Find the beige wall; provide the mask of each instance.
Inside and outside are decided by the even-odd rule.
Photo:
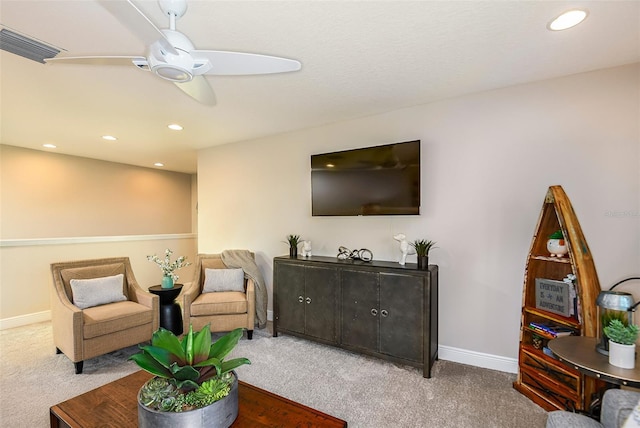
[[[197,190],[195,176],[25,149],[5,145],[0,147],[1,210],[0,253],[0,328],[7,328],[32,322],[49,319],[51,280],[49,266],[52,262],[95,258],[125,256],[130,257],[135,276],[142,287],[160,283],[161,271],[155,264],[146,260],[147,255],[164,253],[165,248],[172,248],[175,256],[186,255],[193,263],[197,249],[197,239],[192,226],[195,221],[195,207]],[[193,265],[178,271],[180,282],[190,281],[193,271]]]
[[[192,175],[165,171],[27,149],[4,145],[0,145],[1,194],[0,199],[2,214],[0,222],[0,232],[2,239],[129,235],[173,233],[190,233],[192,229]]]
[[[638,273],[640,222],[640,187],[638,172],[640,165],[640,67],[636,64],[487,92],[254,141],[205,149],[199,153],[199,252],[217,252],[226,248],[247,248],[255,251],[269,288],[271,309],[272,257],[286,254],[285,235],[294,233],[312,241],[314,255],[336,256],[338,246],[370,249],[378,260],[399,260],[400,252],[392,236],[402,231],[410,240],[421,238],[437,240],[439,248],[431,252],[431,262],[440,265],[440,358],[453,359],[474,364],[515,369],[525,260],[547,188],[551,185],[562,185],[572,202],[593,254],[603,288],[607,288],[616,281]],[[422,215],[415,217],[311,217],[310,154],[404,141],[414,139],[422,140]]]

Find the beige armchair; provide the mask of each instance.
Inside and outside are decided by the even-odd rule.
[[[239,328],[246,328],[248,340],[252,339],[255,317],[255,286],[253,280],[244,278],[244,291],[224,291],[204,292],[206,275],[206,269],[227,269],[222,260],[220,254],[199,254],[197,257],[193,280],[183,292],[184,329],[187,333],[190,323],[195,331],[200,330],[209,322],[211,332],[224,332]]]
[[[158,329],[159,321],[159,298],[144,290],[139,286],[132,271],[128,257],[54,263],[50,265],[53,277],[52,304],[52,321],[54,342],[57,353],[63,353],[74,363],[76,374],[82,373],[84,361],[110,352],[150,340],[154,331]]]

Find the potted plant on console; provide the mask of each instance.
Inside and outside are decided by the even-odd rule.
[[[609,364],[623,368],[631,369],[635,367],[635,343],[638,337],[638,326],[634,324],[626,325],[618,319],[612,319],[608,325],[603,328],[604,333],[609,339]]]
[[[191,325],[189,331],[181,340],[170,331],[162,328],[153,333],[151,345],[140,346],[141,352],[130,357],[139,367],[155,376],[144,384],[138,394],[138,426],[142,428],[181,427],[197,427],[228,428],[238,416],[238,382],[237,375],[233,370],[242,365],[251,363],[247,358],[237,358],[226,361],[224,359],[235,347],[243,333],[241,328],[236,329],[212,343],[210,330],[208,324],[195,335]]]
[[[416,240],[409,244],[416,250],[418,269],[423,270],[427,270],[428,268],[429,261],[428,259],[430,250],[438,247],[435,247],[436,242],[429,240]]]
[[[296,235],[290,234],[291,235],[287,235],[287,239],[286,243],[290,244],[289,245],[289,254],[291,258],[296,258],[298,253],[298,247],[301,242],[301,240],[300,235]]]

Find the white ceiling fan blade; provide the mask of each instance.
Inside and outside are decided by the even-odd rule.
[[[178,55],[177,51],[166,38],[164,34],[156,26],[131,0],[124,1],[104,0],[98,2],[113,15],[127,28],[148,46],[159,40],[164,49],[169,53],[174,55]]]
[[[146,58],[139,56],[87,56],[85,57],[63,57],[44,59],[47,63],[70,64],[95,65],[129,65],[127,66],[135,65],[143,69],[147,62]]]
[[[211,75],[244,75],[263,74],[293,72],[301,69],[301,65],[300,61],[284,58],[257,54],[226,51],[202,50],[193,50],[189,52],[194,59],[208,59],[212,66],[210,70],[205,73]]]
[[[216,105],[216,99],[215,94],[209,83],[204,76],[194,76],[191,81],[183,83],[174,82],[178,88],[199,102],[206,105]]]

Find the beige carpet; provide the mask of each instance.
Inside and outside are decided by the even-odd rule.
[[[546,412],[511,387],[516,375],[444,361],[436,361],[431,379],[422,378],[420,370],[390,363],[285,335],[273,339],[267,330],[256,330],[252,341],[242,339],[234,352],[235,356],[247,356],[253,365],[241,367],[238,372],[242,380],[346,420],[351,428],[387,427],[483,427],[545,427]],[[0,427],[49,427],[48,410],[50,406],[136,371],[138,366],[126,359],[138,349],[132,347],[84,362],[84,374],[75,375],[72,363],[63,355],[55,355],[50,324],[46,322],[0,332]]]

